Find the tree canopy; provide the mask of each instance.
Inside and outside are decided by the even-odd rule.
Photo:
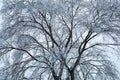
[[[1,11],[2,18],[3,20],[2,27],[0,31],[0,58],[3,60],[4,64],[0,71],[0,80],[97,80],[119,80],[119,73],[114,64],[109,56],[112,51],[114,51],[112,55],[114,60],[114,56],[119,56],[120,36],[120,0],[3,0],[3,5]]]

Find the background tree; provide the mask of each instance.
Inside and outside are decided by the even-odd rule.
[[[119,20],[120,2],[117,0],[88,0],[90,1],[82,0],[3,0],[3,6],[1,12],[3,17],[3,21],[0,38],[1,41],[0,46],[1,56],[4,60],[4,67],[0,70],[1,80],[47,80],[87,80],[119,80],[119,75],[117,70],[113,62],[109,58],[110,53],[114,50],[114,55],[120,55],[116,53],[119,49],[120,37],[119,33],[120,31]]]

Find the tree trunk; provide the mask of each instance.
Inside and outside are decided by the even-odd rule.
[[[75,80],[74,77],[74,70],[71,70],[70,73],[70,80]]]
[[[58,76],[53,76],[54,80],[60,80]]]

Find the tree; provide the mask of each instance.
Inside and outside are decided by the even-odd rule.
[[[114,55],[120,55],[116,52],[119,48],[120,42],[120,34],[119,36],[120,28],[119,24],[120,22],[120,2],[117,0],[88,0],[90,1],[82,0],[3,0],[3,6],[1,12],[3,17],[3,21],[0,38],[1,41],[0,46],[1,56],[4,60],[4,67],[0,70],[1,80],[47,80],[97,80],[119,80],[119,74],[114,64],[109,57],[111,51],[108,50],[114,50]]]

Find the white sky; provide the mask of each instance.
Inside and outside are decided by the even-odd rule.
[[[1,14],[0,17],[0,26],[1,26],[2,18]],[[0,0],[0,10],[2,6],[2,0]],[[0,27],[0,28],[1,28],[2,27]]]

